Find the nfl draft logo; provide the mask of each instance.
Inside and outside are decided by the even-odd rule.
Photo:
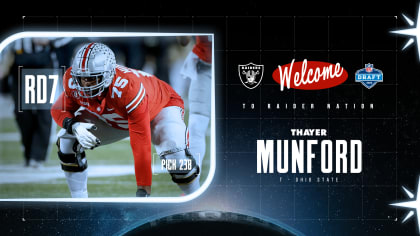
[[[253,63],[249,63],[245,65],[238,65],[239,76],[242,83],[245,87],[249,89],[253,89],[257,87],[260,83],[262,80],[264,70],[264,66],[262,65],[257,65]]]
[[[361,69],[356,72],[356,76],[355,81],[358,82],[362,83],[366,88],[370,89],[374,86],[379,82],[383,82],[383,74],[381,70],[375,68],[374,69],[373,64],[368,63],[370,64],[365,64],[365,68]]]

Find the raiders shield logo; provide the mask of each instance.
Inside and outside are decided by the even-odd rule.
[[[239,76],[242,83],[245,87],[249,89],[253,89],[257,87],[260,83],[262,80],[264,70],[264,66],[262,65],[257,65],[251,62],[245,65],[238,65]]]

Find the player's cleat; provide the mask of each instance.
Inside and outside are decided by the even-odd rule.
[[[137,189],[136,196],[137,197],[148,197],[151,195],[147,193],[146,190],[142,189]]]

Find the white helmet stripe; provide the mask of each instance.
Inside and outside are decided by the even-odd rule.
[[[84,47],[82,52],[77,54],[80,55],[79,64],[78,68],[82,68],[82,64],[84,61],[84,56],[87,49],[92,43],[85,45],[85,47]]]
[[[89,57],[92,51],[93,51],[92,49],[94,48],[95,44],[96,43],[92,43],[88,45],[83,54],[82,71],[86,71],[84,70],[88,67],[87,64],[88,66]]]

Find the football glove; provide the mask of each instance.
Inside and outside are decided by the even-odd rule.
[[[73,123],[71,128],[73,133],[82,147],[88,149],[92,149],[100,145],[100,140],[92,134],[89,130],[95,130],[97,129],[95,125],[91,123],[78,122],[74,122],[76,123]]]

